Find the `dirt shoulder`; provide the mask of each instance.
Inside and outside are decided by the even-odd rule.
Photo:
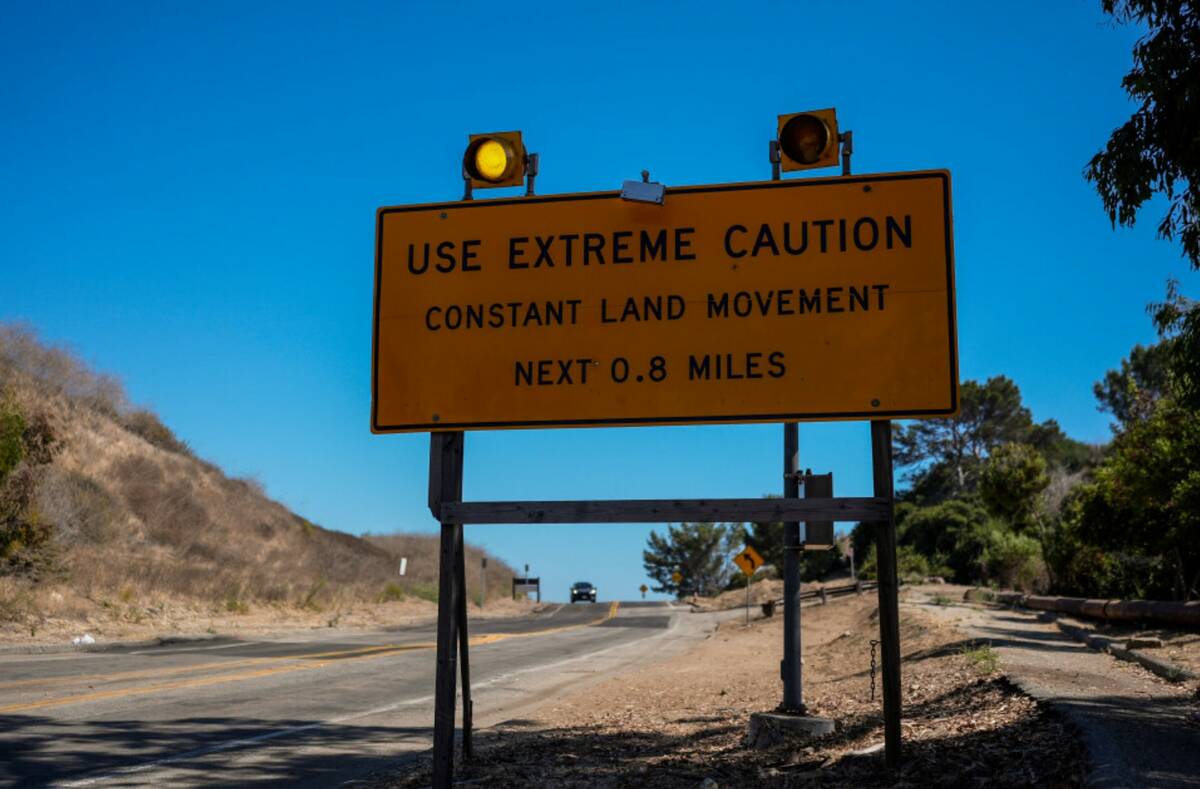
[[[709,778],[719,787],[972,785],[1005,786],[1075,786],[1083,782],[1083,750],[1068,725],[1007,682],[987,655],[957,629],[922,611],[905,611],[902,620],[905,761],[902,770],[889,774],[881,760],[882,724],[879,695],[871,701],[871,640],[879,637],[874,597],[867,595],[803,609],[805,697],[813,713],[834,718],[839,729],[823,739],[752,752],[742,744],[751,712],[771,710],[780,699],[779,664],[782,640],[782,618],[755,621],[748,627],[732,620],[688,653],[597,684],[542,707],[530,719],[516,720],[476,735],[476,759],[459,769],[460,777],[483,785],[563,787],[696,787]],[[388,775],[379,785],[405,788],[429,785],[428,759]]]

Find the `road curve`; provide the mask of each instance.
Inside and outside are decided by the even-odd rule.
[[[435,631],[431,625],[378,632],[326,635],[316,630],[311,637],[256,641],[226,640],[102,652],[0,656],[0,785],[48,786],[248,785],[329,786],[348,781],[429,746],[431,734]],[[678,649],[707,630],[707,619],[662,603],[603,603],[594,605],[553,606],[538,614],[514,619],[470,621],[472,686],[477,727],[513,718],[553,694]]]

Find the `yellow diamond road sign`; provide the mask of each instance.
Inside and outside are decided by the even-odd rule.
[[[747,546],[733,559],[746,576],[753,576],[757,569],[763,565],[764,561],[760,554],[751,546]]]
[[[673,582],[677,584],[681,581],[683,577],[681,573],[677,571],[672,573],[672,578]]]
[[[622,200],[617,192],[483,200],[380,208],[377,219],[371,427],[375,432],[805,420],[905,418],[949,415],[957,411],[958,387],[950,178],[945,170],[670,188],[662,205]]]

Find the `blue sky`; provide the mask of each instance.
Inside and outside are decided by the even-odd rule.
[[[1162,298],[1166,277],[1177,276],[1192,297],[1200,284],[1172,245],[1153,236],[1162,204],[1151,205],[1136,230],[1112,230],[1081,170],[1132,108],[1119,88],[1138,31],[1109,22],[1095,1],[1004,5],[859,3],[850,12],[831,4],[553,3],[541,5],[358,3],[250,3],[9,4],[0,22],[0,320],[22,320],[125,382],[134,400],[153,408],[201,454],[235,474],[256,476],[272,494],[314,521],[353,533],[435,529],[425,505],[428,439],[425,435],[372,436],[368,431],[374,212],[377,206],[458,199],[460,158],[468,133],[518,127],[541,158],[539,194],[612,189],[644,168],[668,185],[754,180],[770,175],[765,153],[778,113],[836,105],[840,124],[855,132],[854,168],[859,173],[947,167],[953,173],[960,359],[963,380],[1005,374],[1016,380],[1037,419],[1055,418],[1071,436],[1096,443],[1108,437],[1107,418],[1096,411],[1090,386],[1135,343],[1154,339],[1143,305]],[[470,433],[464,488],[467,499],[756,496],[779,490],[781,451],[778,425]],[[597,583],[603,595],[632,597],[643,578],[640,554],[651,526],[469,526],[466,538],[543,577],[552,598],[580,577]],[[864,423],[802,426],[802,465],[834,473],[838,495],[869,495],[868,429]]]

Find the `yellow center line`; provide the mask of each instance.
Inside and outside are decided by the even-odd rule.
[[[385,650],[403,649],[406,645],[390,644],[359,647],[353,649],[301,654],[247,658],[229,661],[217,661],[201,664],[90,675],[76,675],[61,677],[35,678],[0,682],[0,690],[13,688],[85,682],[108,682],[166,676],[182,673],[198,672],[210,669],[227,669],[267,663],[310,658],[333,657]]]
[[[16,704],[0,707],[0,714],[6,714],[63,705],[110,699],[245,680],[278,674],[321,668],[333,665],[381,658],[400,652],[430,649],[437,647],[435,642],[421,642],[407,645],[387,645],[329,652],[273,657],[255,658],[229,663],[212,663],[195,666],[156,670],[161,674],[166,672],[177,673],[187,670],[194,671],[212,667],[232,667],[262,662],[304,661],[297,664],[230,674],[224,673],[208,677],[186,679],[142,687],[118,689],[71,695],[34,702]],[[519,633],[502,633],[482,635],[468,640],[473,645],[484,645],[514,638],[533,637],[600,624],[613,618],[618,611],[619,603],[614,601],[604,616],[590,622]],[[132,678],[136,674],[148,674],[148,672],[125,672],[120,674],[100,675],[103,681],[113,678]],[[82,678],[55,678],[78,681]],[[344,655],[356,655],[348,658],[335,659]],[[313,660],[313,658],[335,658],[327,660]]]
[[[537,636],[575,629],[583,627],[599,625],[615,617],[619,607],[619,602],[613,601],[605,615],[590,622],[544,629],[519,633],[496,634],[482,637],[492,640],[483,643],[505,640],[509,638]],[[476,643],[473,638],[470,643]]]
[[[315,669],[338,663],[343,663],[380,658],[398,651],[429,648],[428,643],[401,647],[385,653],[377,652],[339,660],[327,660],[231,674],[222,674],[209,677],[189,679],[135,688],[116,689],[49,699],[38,702],[10,705],[0,708],[0,714],[10,713],[83,702],[148,694],[177,689],[203,686],[243,680],[278,674]]]

